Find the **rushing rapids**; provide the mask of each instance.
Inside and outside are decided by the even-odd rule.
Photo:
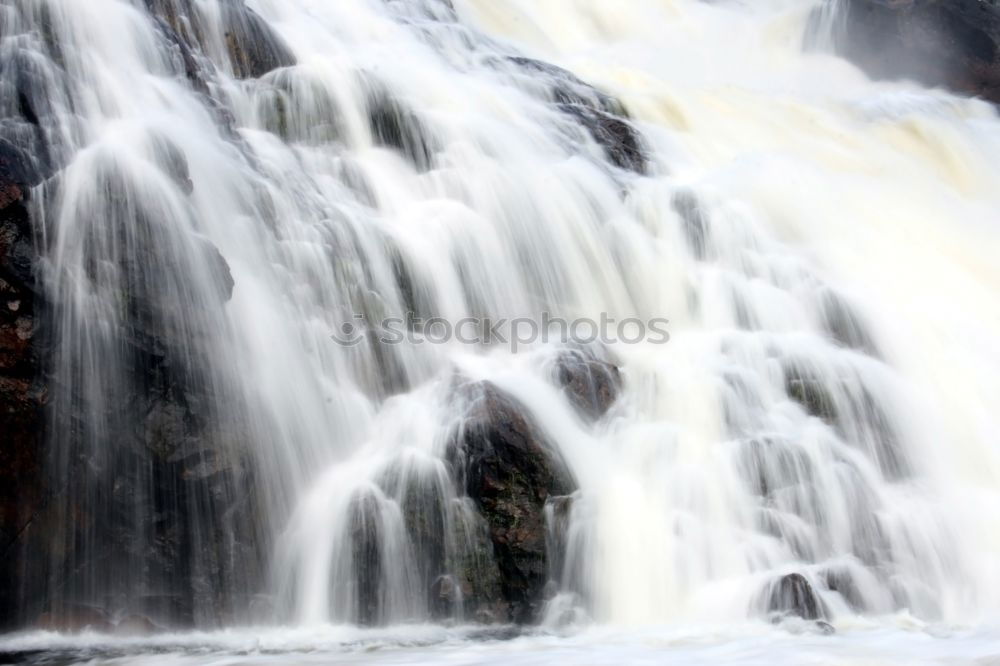
[[[5,479],[3,623],[11,628],[139,630],[257,624],[543,623],[549,626],[798,618],[825,623],[904,612],[926,620],[977,621],[1000,611],[1000,371],[999,167],[1000,125],[990,104],[904,83],[874,83],[828,50],[842,15],[808,2],[393,0],[6,0],[0,3],[0,165],[4,179],[4,315],[31,364],[4,361],[3,393],[20,390]],[[432,341],[420,320],[602,319],[669,320],[669,338],[610,343]],[[399,345],[382,337],[378,324],[391,316],[406,326]]]

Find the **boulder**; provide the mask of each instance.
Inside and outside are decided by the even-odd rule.
[[[766,614],[772,617],[792,616],[808,620],[819,620],[828,619],[830,615],[825,603],[817,595],[808,580],[802,574],[794,573],[783,576],[768,584],[759,597],[758,604]]]
[[[1000,5],[993,1],[975,0],[843,0],[840,11],[844,12],[843,21],[838,21],[833,38],[837,51],[856,63],[872,77],[882,79],[913,79],[926,85],[946,87],[960,93],[978,96],[1000,103]]]
[[[258,78],[276,69],[296,65],[296,60],[288,46],[280,36],[275,33],[263,18],[240,2],[230,0],[223,3],[223,36],[234,75],[240,79]]]
[[[435,149],[433,136],[418,115],[393,96],[379,84],[371,84],[367,101],[369,123],[374,143],[397,151],[420,172],[425,172],[431,168]]]
[[[588,419],[595,420],[607,413],[621,392],[622,382],[619,368],[611,362],[600,359],[589,349],[582,348],[562,351],[555,364],[556,380],[563,389],[566,396],[578,411]]]
[[[545,504],[549,497],[570,494],[576,486],[575,481],[559,455],[535,424],[524,406],[488,382],[463,385],[460,389],[467,406],[464,422],[453,436],[448,448],[448,458],[459,484],[459,490],[472,499],[487,523],[496,563],[499,570],[501,594],[510,611],[509,620],[520,623],[529,623],[537,618],[541,608],[548,571],[546,543]]]

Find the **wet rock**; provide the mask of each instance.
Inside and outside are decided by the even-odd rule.
[[[671,204],[673,208],[681,218],[683,225],[683,232],[693,255],[700,260],[705,260],[707,253],[708,219],[703,205],[691,190],[681,190],[674,194]]]
[[[559,591],[559,582],[564,579],[566,559],[568,550],[569,533],[574,506],[578,499],[578,494],[563,496],[552,496],[546,501],[545,512],[547,535],[546,547],[548,556],[549,578],[543,592],[544,599],[549,602]]]
[[[556,379],[570,401],[581,414],[592,420],[596,420],[606,414],[619,396],[622,386],[622,381],[619,368],[611,362],[599,359],[593,352],[587,349],[574,349],[561,352],[555,364]]]
[[[154,132],[149,135],[148,148],[154,161],[164,173],[168,175],[183,192],[189,195],[193,192],[194,186],[190,173],[187,157],[181,148],[166,135]]]
[[[846,567],[835,567],[822,573],[821,577],[829,590],[838,592],[850,608],[859,613],[866,611],[866,605],[864,597],[856,579]]]
[[[629,116],[623,104],[615,98],[602,92],[565,69],[546,62],[521,56],[509,56],[492,61],[495,67],[528,75],[528,81],[521,85],[552,104],[563,113],[577,121],[603,150],[607,159],[620,168],[642,174],[647,173],[648,165],[646,151],[639,133],[628,120]]]
[[[436,619],[447,619],[453,617],[462,602],[462,592],[461,588],[454,578],[443,574],[432,582],[429,592],[429,600],[432,617]]]
[[[628,121],[603,111],[576,104],[560,104],[559,109],[577,119],[589,133],[597,144],[601,146],[608,160],[620,168],[640,174],[647,173],[647,160],[645,151],[638,133]]]
[[[40,176],[27,156],[6,141],[0,140],[0,431],[4,440],[0,450],[0,628],[6,628],[15,621],[17,599],[21,593],[17,582],[24,553],[23,537],[41,510],[44,497],[42,480],[44,455],[45,407],[49,399],[47,382],[42,375],[45,343],[40,324],[41,298],[35,276],[37,257],[26,199],[31,185],[36,184]]]
[[[788,442],[778,439],[765,437],[747,441],[740,449],[739,467],[751,490],[755,495],[765,498],[772,498],[774,494],[787,488],[808,486],[813,482],[815,471],[812,462],[804,450]]]
[[[71,604],[63,604],[58,608],[41,614],[35,623],[37,628],[51,631],[76,632],[88,631],[109,632],[114,628],[114,624],[103,610],[92,606]]]
[[[113,633],[124,636],[144,636],[152,634],[163,629],[147,617],[142,615],[129,615],[118,621],[114,626]]]
[[[958,92],[982,97],[1000,103],[1000,6],[993,1],[975,0],[892,0],[846,0],[841,4],[846,16],[833,36],[836,49],[861,67],[872,77],[884,79],[912,79],[930,86],[943,86]]]
[[[382,604],[381,585],[383,564],[381,546],[383,536],[379,516],[378,500],[371,492],[365,492],[354,498],[351,513],[351,533],[352,555],[356,585],[356,616],[360,624],[373,625],[379,623]]]
[[[301,67],[286,67],[273,72],[262,79],[262,83],[267,84],[261,88],[256,106],[266,129],[288,141],[299,141],[314,144],[321,144],[336,141],[342,137],[344,132],[340,122],[341,113],[325,82]]]
[[[836,422],[838,418],[838,412],[833,396],[830,391],[819,378],[814,376],[803,368],[791,365],[785,370],[785,390],[790,399],[797,403],[810,415],[832,423]]]
[[[430,132],[417,115],[379,86],[375,85],[370,91],[368,97],[368,116],[373,139],[376,144],[398,150],[418,171],[423,172],[431,169],[434,151]]]
[[[832,426],[845,441],[866,451],[878,464],[883,473],[889,478],[902,478],[912,473],[912,467],[904,451],[896,428],[891,418],[874,393],[857,373],[845,371],[843,376],[823,377],[806,362],[786,361],[784,369],[785,390],[790,399],[797,403],[810,415],[821,419]]]
[[[258,78],[278,68],[291,66],[296,63],[296,59],[287,45],[256,12],[233,0],[223,3],[222,15],[224,27],[223,35],[234,75],[241,79]]]
[[[186,79],[196,91],[206,96],[210,96],[210,89],[208,85],[209,74],[203,58],[194,50],[191,39],[185,39],[178,30],[180,19],[174,14],[162,9],[169,18],[165,19],[158,15],[155,20],[158,27],[164,39],[173,51]]]
[[[842,346],[860,351],[875,357],[879,357],[879,351],[875,344],[866,324],[859,314],[851,307],[845,298],[832,291],[827,291],[822,294],[821,301],[821,313],[825,327],[834,341]]]
[[[771,616],[793,616],[808,620],[819,620],[829,618],[829,613],[825,604],[816,594],[808,580],[802,574],[794,573],[783,576],[769,584],[760,597],[760,604],[765,613]]]
[[[533,422],[524,406],[488,382],[463,385],[459,390],[468,405],[464,423],[453,437],[448,449],[448,456],[461,488],[474,502],[488,525],[496,563],[499,569],[501,594],[510,607],[511,620],[522,624],[536,620],[541,608],[548,567],[546,547],[545,504],[550,496],[570,494],[576,484],[564,463]]]
[[[521,56],[510,56],[503,59],[525,73],[529,73],[536,77],[541,76],[546,82],[551,101],[555,103],[587,107],[627,119],[628,114],[621,102],[585,82],[569,71],[547,62]]]

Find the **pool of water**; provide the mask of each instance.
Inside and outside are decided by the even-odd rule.
[[[791,622],[776,626],[759,623],[720,627],[678,625],[658,627],[624,628],[594,627],[560,631],[507,628],[408,626],[374,629],[333,626],[309,628],[247,628],[208,633],[169,633],[143,637],[116,637],[91,633],[68,635],[44,632],[14,634],[0,638],[0,663],[55,664],[239,665],[250,664],[583,664],[587,665],[686,663],[793,664],[1000,664],[1000,625],[968,627],[921,623],[903,615],[888,621],[841,624],[832,635],[809,623]]]

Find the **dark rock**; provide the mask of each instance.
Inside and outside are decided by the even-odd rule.
[[[790,399],[797,403],[810,415],[821,419],[832,426],[844,440],[867,451],[887,477],[895,479],[904,477],[911,473],[911,466],[903,449],[896,429],[889,415],[876,398],[874,394],[857,375],[852,376],[823,378],[805,362],[788,360],[785,364],[784,371],[786,392]]]
[[[783,576],[777,580],[770,583],[761,595],[759,603],[765,613],[772,616],[793,616],[808,620],[819,620],[829,618],[829,613],[824,602],[819,598],[806,578],[800,574],[796,573]]]
[[[222,5],[223,9],[224,38],[234,75],[241,79],[258,78],[276,69],[296,65],[296,59],[287,45],[256,12],[233,0],[229,0]]]
[[[563,113],[577,121],[603,150],[607,159],[620,168],[642,174],[647,173],[648,163],[646,152],[640,135],[628,120],[629,116],[623,104],[615,98],[602,92],[565,69],[546,62],[521,56],[509,56],[486,61],[501,71],[513,71],[522,75],[520,79],[514,77],[514,83],[552,104]]]
[[[644,148],[637,132],[629,122],[606,112],[578,104],[560,104],[558,108],[565,113],[574,117],[583,125],[592,137],[602,148],[608,160],[620,168],[642,174],[647,172],[647,160]]]
[[[45,407],[49,399],[48,386],[42,374],[45,343],[41,330],[41,298],[35,279],[36,253],[30,217],[26,202],[29,187],[37,183],[40,177],[28,156],[7,142],[0,139],[0,431],[3,435],[3,443],[0,447],[0,629],[10,627],[16,619],[16,607],[20,592],[21,565],[24,555],[23,537],[37,517],[44,501],[43,484],[45,420]]]
[[[872,77],[884,79],[913,79],[926,85],[947,87],[958,92],[978,96],[1000,103],[1000,6],[993,0],[844,0],[841,10],[847,13],[833,37],[836,49],[861,67]]]
[[[162,10],[168,18],[162,18],[160,14],[156,16],[156,23],[169,47],[173,50],[185,77],[194,89],[207,97],[211,94],[208,84],[208,72],[201,56],[197,55],[191,44],[191,40],[183,38],[181,33],[177,31],[181,21],[176,14],[166,10]],[[153,9],[154,14],[158,13]]]
[[[536,77],[540,75],[545,81],[552,103],[586,107],[619,117],[628,118],[628,113],[620,101],[602,92],[583,81],[569,71],[547,62],[521,56],[509,56],[503,60],[515,65],[519,70],[529,73]]]
[[[164,173],[168,175],[185,194],[191,194],[194,188],[186,155],[180,147],[164,134],[158,133],[151,133],[149,137],[149,149],[154,161]]]
[[[838,418],[838,413],[836,404],[829,388],[817,377],[811,374],[804,368],[793,365],[789,365],[786,369],[785,376],[785,388],[787,396],[797,403],[811,416],[820,418],[830,423],[836,422]]]
[[[838,592],[850,608],[859,613],[866,611],[866,606],[862,592],[856,580],[849,569],[841,566],[829,569],[821,575],[823,581],[829,590]]]
[[[383,541],[383,537],[379,514],[378,500],[372,492],[359,493],[354,499],[351,512],[351,533],[352,555],[356,585],[356,616],[359,623],[365,625],[375,625],[381,620],[383,566],[381,545]]]
[[[836,630],[833,625],[828,622],[824,621],[817,621],[815,625],[818,631],[824,635],[832,635],[836,633]]]
[[[598,358],[589,349],[574,349],[561,352],[556,362],[556,379],[573,405],[586,417],[595,420],[606,414],[619,395],[622,387],[622,382],[619,368],[612,363]]]
[[[274,71],[262,80],[262,89],[259,94],[257,106],[264,125],[270,131],[288,141],[299,141],[315,144],[329,143],[341,139],[344,131],[340,122],[340,111],[336,102],[329,92],[324,81],[318,79],[302,67],[286,67]]]
[[[526,624],[536,619],[540,610],[548,571],[544,506],[550,496],[567,495],[575,488],[575,482],[560,457],[531,420],[525,407],[488,382],[463,385],[459,390],[468,404],[465,420],[449,445],[448,456],[461,488],[475,503],[488,524],[496,563],[499,569],[501,594],[510,607],[511,620]]]
[[[436,603],[441,601],[440,594],[435,598],[435,592],[446,582],[457,584],[446,572],[446,553],[448,506],[447,494],[450,490],[450,482],[443,467],[426,467],[404,458],[389,466],[378,483],[386,494],[397,502],[402,514],[421,587],[430,590],[429,606],[433,614],[444,610]],[[455,605],[451,610],[457,610],[457,605],[461,600],[461,591],[457,590],[453,598]]]
[[[32,156],[6,139],[0,138],[0,211],[13,203],[25,200],[28,194],[28,189],[43,181],[43,175]]]
[[[549,578],[543,593],[545,600],[551,600],[559,591],[559,581],[564,580],[566,560],[569,546],[569,533],[574,506],[578,498],[575,494],[564,496],[550,496],[546,502],[545,511],[547,535],[546,548],[548,556]]]
[[[373,139],[376,144],[392,148],[400,152],[418,171],[423,172],[431,169],[434,151],[431,134],[419,117],[376,83],[370,90],[368,96],[368,115]]]

